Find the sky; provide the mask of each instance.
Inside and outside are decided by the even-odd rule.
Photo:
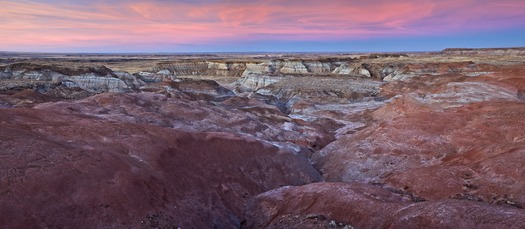
[[[379,52],[436,51],[451,47],[478,48],[487,47],[525,47],[525,0],[311,0],[152,0],[148,1],[138,0],[18,0],[0,1],[0,51],[47,52],[99,52],[116,53],[161,52],[169,53],[176,52]]]

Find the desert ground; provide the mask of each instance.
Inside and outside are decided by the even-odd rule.
[[[0,224],[4,228],[525,228],[525,48],[495,48],[491,49],[447,49],[440,52],[403,53],[294,53],[116,54],[0,53]]]

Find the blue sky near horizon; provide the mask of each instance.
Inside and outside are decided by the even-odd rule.
[[[393,1],[383,0],[355,1],[333,0],[320,1],[308,0],[256,0],[252,1],[232,0],[180,0],[170,1],[158,0],[146,1],[140,0],[86,1],[51,0],[35,1],[31,0],[13,1],[0,0],[0,51],[50,52],[117,52],[121,53],[152,52],[365,52],[437,51],[451,47],[474,48],[501,47],[525,47],[525,1],[519,0],[403,0]]]

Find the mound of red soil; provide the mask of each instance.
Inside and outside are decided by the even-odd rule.
[[[259,193],[286,185],[300,185],[321,180],[319,174],[311,167],[306,159],[291,153],[246,137],[223,133],[188,133],[159,126],[109,121],[91,116],[69,114],[53,111],[34,109],[14,109],[0,109],[0,155],[1,159],[0,176],[0,225],[7,228],[69,227],[78,228],[120,228],[155,227],[162,225],[202,228],[239,226],[241,211],[245,200]]]
[[[297,187],[285,187],[259,195],[251,200],[247,206],[245,228],[389,228],[500,228],[525,228],[525,212],[517,208],[490,205],[485,203],[461,200],[419,201],[411,196],[400,192],[395,193],[384,189],[378,186],[356,183],[316,183]]]

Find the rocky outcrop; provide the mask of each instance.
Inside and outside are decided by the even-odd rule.
[[[211,80],[200,80],[186,79],[182,79],[175,82],[168,82],[164,88],[173,88],[194,97],[194,98],[198,98],[206,100],[223,100],[235,96],[235,93],[232,91],[223,87],[216,82]]]
[[[347,75],[357,77],[368,77],[368,78],[372,77],[372,75],[368,69],[369,65],[357,64],[343,63],[332,71],[332,74],[343,75]],[[382,78],[380,74],[377,78]]]
[[[133,75],[138,80],[140,80],[146,83],[156,83],[160,82],[164,80],[169,80],[171,81],[176,80],[176,75],[172,74],[169,70],[162,70],[157,73],[147,72],[140,72]],[[125,75],[128,77],[130,76]]]
[[[276,76],[283,75],[319,75],[342,74],[346,74],[344,70],[337,70],[341,63],[337,60],[322,60],[318,61],[306,60],[294,60],[278,59],[259,62],[246,62],[242,61],[238,62],[224,62],[204,61],[200,62],[192,61],[183,61],[176,63],[158,65],[154,70],[167,69],[180,75],[196,75],[219,76],[228,76],[235,77],[253,75],[272,75]],[[352,74],[358,76],[362,75],[370,77],[370,75],[366,69],[359,68]],[[341,68],[345,67],[344,63]]]
[[[302,62],[298,61],[285,61],[282,67],[279,69],[280,73],[287,74],[305,74],[309,73],[308,69],[306,67]]]
[[[208,63],[204,61],[199,61],[195,60],[195,61],[191,60],[193,61],[181,61],[177,62],[159,63],[152,69],[153,72],[157,72],[163,70],[168,70],[176,75],[204,75],[208,68]]]
[[[129,85],[130,88],[139,88],[145,85],[147,83],[140,78],[137,78],[137,77],[127,72],[119,71],[114,71],[113,73],[121,80],[127,85]],[[175,77],[171,78],[169,78],[174,80]]]
[[[250,75],[245,76],[240,80],[239,81],[240,90],[243,91],[247,90],[251,91],[255,91],[261,88],[262,88],[266,87],[283,79],[284,77],[269,76],[263,75],[254,74],[250,74]]]
[[[78,87],[90,92],[98,93],[107,92],[125,92],[131,89],[125,82],[117,78],[103,77],[98,76],[91,74],[84,75],[71,77],[65,77],[61,83],[65,86],[75,88],[73,87]]]
[[[208,66],[208,70],[205,73],[205,75],[220,76],[233,76],[237,77],[241,75],[245,72],[246,68],[246,64],[244,63],[221,62],[207,62]]]
[[[240,77],[244,73],[247,68],[247,64],[242,61],[238,62],[208,61],[196,60],[190,60],[186,61],[180,61],[168,63],[160,63],[151,70],[155,72],[160,71],[167,70],[176,75],[185,75],[216,76],[225,76]]]
[[[308,72],[318,74],[329,74],[332,70],[333,72],[334,65],[338,64],[336,63],[331,62],[315,61],[304,61],[303,63],[307,69]]]
[[[38,88],[42,91],[47,91],[57,85],[63,85],[67,87],[77,87],[87,91],[95,93],[110,92],[129,92],[145,84],[141,80],[125,72],[115,72],[102,66],[101,67],[69,68],[44,65],[26,64],[22,63],[9,65],[0,70],[2,71],[2,82],[4,90],[9,90],[19,88]]]
[[[247,63],[246,65],[246,69],[241,76],[245,77],[251,75],[264,75],[276,73],[275,72],[277,68],[272,62],[266,62],[264,63]]]
[[[338,67],[334,69],[332,73],[334,74],[343,75],[350,75],[351,72],[353,72],[353,68],[352,68],[347,64],[349,63],[343,63]]]
[[[385,81],[407,80],[414,77],[424,75],[434,76],[459,73],[472,77],[483,75],[490,74],[492,67],[486,64],[480,64],[472,62],[439,62],[425,61],[414,63],[406,62],[407,55],[388,55],[384,56],[371,54],[365,58],[356,59],[340,58],[332,58],[315,60],[305,59],[284,59],[262,60],[252,62],[246,61],[200,61],[193,60],[183,61],[167,64],[159,64],[154,70],[166,69],[177,74],[186,75],[222,76],[237,77],[243,77],[251,75],[284,76],[284,75],[319,76],[339,76],[364,77],[384,80]],[[385,58],[378,62],[379,58]]]

